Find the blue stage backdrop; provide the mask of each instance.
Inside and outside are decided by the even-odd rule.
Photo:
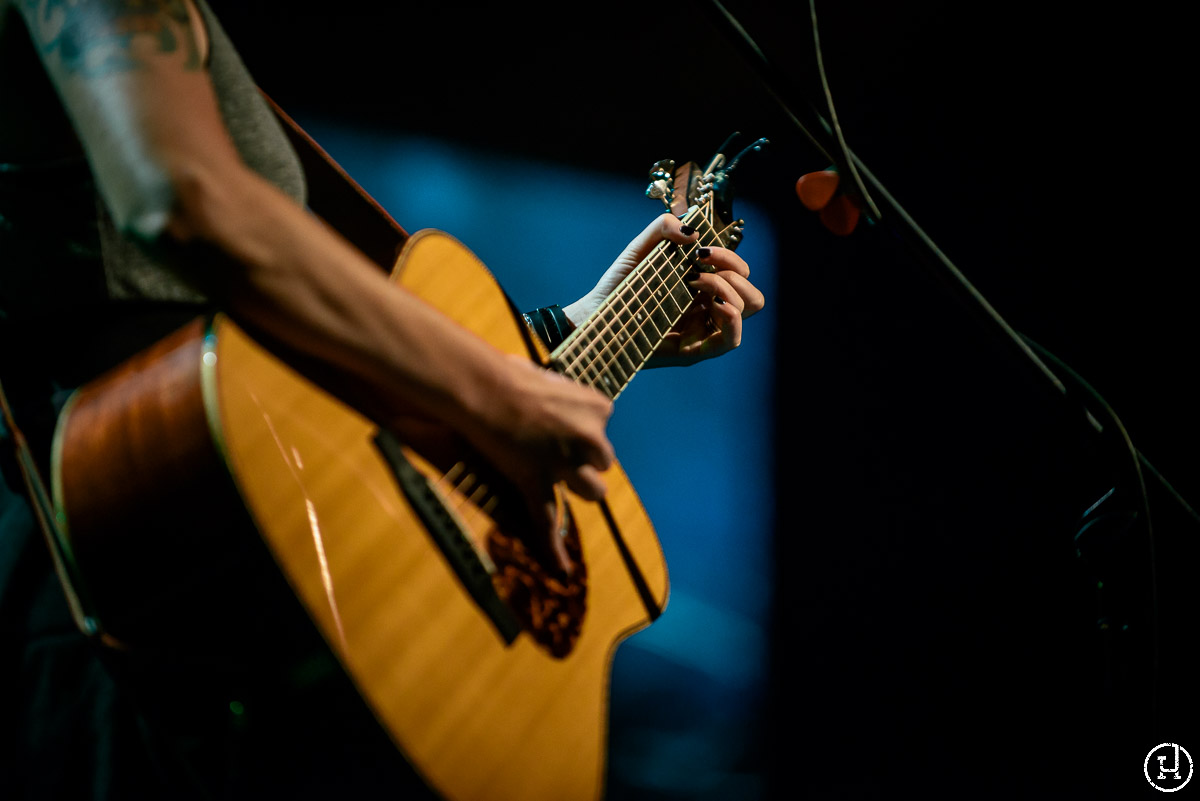
[[[734,212],[746,220],[746,238],[739,251],[752,267],[752,280],[768,297],[767,309],[747,322],[742,348],[732,354],[685,369],[653,370],[640,374],[617,402],[609,431],[619,457],[653,518],[670,567],[672,594],[664,617],[623,644],[615,659],[612,693],[610,797],[616,799],[752,800],[765,797],[764,710],[768,668],[774,520],[773,390],[777,307],[774,233],[767,217],[748,200],[737,199]],[[300,119],[305,128],[410,232],[431,227],[451,232],[483,259],[521,310],[573,300],[586,292],[620,250],[663,208],[644,196],[646,170],[658,158],[705,160],[712,154],[646,153],[646,164],[631,164],[626,175],[591,173],[558,165],[516,160],[439,141],[354,130],[319,119]]]

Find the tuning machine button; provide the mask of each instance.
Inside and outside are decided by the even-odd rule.
[[[724,246],[731,250],[736,249],[737,245],[743,240],[745,221],[740,219],[735,222],[723,236]]]

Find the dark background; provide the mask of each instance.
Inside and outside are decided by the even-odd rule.
[[[1133,445],[1188,499],[1200,499],[1193,370],[1196,341],[1190,191],[1196,163],[1184,119],[1193,95],[1182,21],[1166,2],[1103,10],[1093,4],[818,3],[824,63],[846,142],[1007,321],[1084,376],[1108,406],[1070,384],[1070,400],[1054,390],[906,239],[894,210],[846,238],[833,237],[795,200],[795,178],[830,164],[781,112],[778,95],[807,123],[810,103],[825,117],[807,3],[729,3],[774,67],[776,97],[707,3],[626,2],[533,8],[496,5],[360,3],[316,9],[212,1],[263,87],[292,112],[402,134],[427,134],[504,155],[625,174],[663,156],[704,158],[733,130],[772,139],[768,154],[744,165],[740,191],[770,210],[778,247],[777,419],[773,682],[751,770],[765,777],[758,798],[1154,797],[1139,773],[1149,748],[1169,740],[1200,754],[1194,695],[1195,563],[1200,530],[1153,475],[1147,475],[1154,548],[1128,445],[1105,409],[1116,410]],[[1110,517],[1076,542],[1083,511],[1114,486]],[[1106,428],[1100,436],[1083,421],[1084,403]],[[586,190],[562,192],[588,214]],[[631,797],[680,797],[663,788]]]

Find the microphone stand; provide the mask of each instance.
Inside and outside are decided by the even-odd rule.
[[[1140,517],[1146,534],[1149,563],[1149,633],[1151,667],[1150,720],[1156,726],[1159,672],[1158,592],[1153,530],[1146,487],[1144,467],[1193,520],[1200,522],[1200,514],[1185,500],[1133,444],[1117,415],[1089,384],[1056,357],[1012,327],[902,207],[856,154],[845,143],[824,77],[814,8],[810,2],[815,50],[830,115],[828,120],[805,99],[790,79],[777,70],[740,22],[717,0],[707,0],[707,11],[751,66],[784,115],[841,176],[854,184],[849,192],[868,221],[897,237],[922,263],[960,295],[978,318],[1054,396],[1078,403],[1088,426],[1099,436],[1108,437],[1127,459],[1127,482],[1133,486],[1138,508],[1131,515],[1113,515],[1103,506],[1117,488],[1109,491],[1082,516],[1075,541],[1117,519],[1127,526]]]

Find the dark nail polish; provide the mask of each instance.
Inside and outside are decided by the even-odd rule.
[[[697,258],[702,259],[707,258],[711,256],[711,248],[707,247],[700,247],[697,252]]]
[[[714,302],[720,305],[724,305],[728,302],[719,296],[715,295],[713,297]]]
[[[695,233],[695,229],[690,226],[686,224],[681,224],[680,230],[683,234],[689,236]]]

